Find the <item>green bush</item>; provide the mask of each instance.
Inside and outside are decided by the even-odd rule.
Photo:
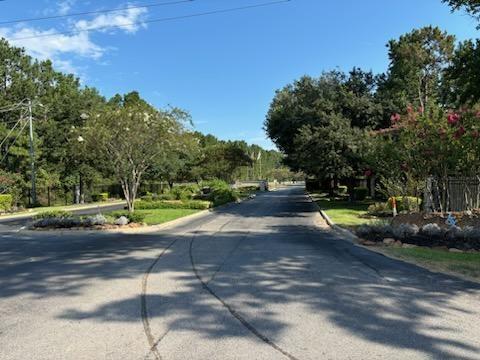
[[[108,201],[109,197],[109,193],[107,192],[102,192],[104,193],[92,194],[92,201],[95,202],[104,202]]]
[[[380,202],[371,205],[368,207],[367,212],[369,215],[376,216],[391,216],[393,211],[389,208],[388,203],[384,202]]]
[[[239,195],[237,191],[231,188],[229,184],[224,181],[220,180],[214,180],[206,182],[201,185],[210,188],[210,192],[208,195],[208,199],[213,202],[213,206],[219,206],[227,203],[236,201],[239,199]]]
[[[358,201],[362,201],[365,200],[368,195],[369,191],[369,189],[365,187],[358,187],[354,188],[354,199]]]
[[[208,201],[191,200],[187,201],[146,201],[140,200],[135,203],[135,208],[139,210],[165,209],[188,209],[203,210],[207,209],[211,207],[211,203]]]
[[[128,219],[130,223],[137,223],[139,224],[144,222],[146,216],[145,214],[136,212],[130,213],[127,211],[115,211],[117,212],[112,212],[111,215],[112,216],[116,219],[117,219],[123,216],[127,218]]]
[[[13,203],[13,196],[10,194],[0,194],[0,211],[10,211]]]
[[[169,192],[174,196],[175,201],[176,200],[191,200],[194,196],[200,192],[200,189],[198,185],[179,185],[175,187]]]
[[[39,220],[56,218],[61,219],[65,218],[69,218],[72,214],[67,211],[59,210],[50,210],[52,211],[47,211],[37,214],[34,218],[35,220]]]
[[[410,213],[415,212],[419,212],[421,207],[421,203],[422,203],[421,199],[416,197],[410,196],[397,196],[399,197],[395,197],[397,206],[397,211],[400,212],[404,211]],[[387,203],[390,210],[394,209],[393,208],[392,199],[390,198]]]

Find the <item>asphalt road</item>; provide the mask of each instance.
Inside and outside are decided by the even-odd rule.
[[[290,188],[265,194],[239,205],[235,205],[152,235],[58,234],[0,233],[0,359],[303,359],[480,359],[480,285],[429,272],[355,246],[324,229],[318,215],[299,187]]]

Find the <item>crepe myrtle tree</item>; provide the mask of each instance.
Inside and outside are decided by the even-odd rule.
[[[108,164],[108,171],[116,177],[120,183],[126,200],[129,213],[134,211],[135,201],[142,178],[149,169],[161,161],[168,161],[168,154],[176,149],[176,140],[184,130],[184,122],[189,119],[189,115],[180,109],[157,110],[142,103],[129,104],[125,103],[107,107],[103,110],[94,114],[89,114],[84,133],[84,138],[87,146],[90,150],[98,155],[100,161]]]

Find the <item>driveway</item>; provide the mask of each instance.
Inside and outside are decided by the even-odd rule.
[[[44,235],[36,233],[0,234],[0,359],[303,359],[480,359],[480,285],[433,273],[383,256],[355,246],[339,238],[327,229],[300,187],[289,188],[265,194],[239,205],[234,205],[156,234],[119,235],[115,234],[96,234]]]

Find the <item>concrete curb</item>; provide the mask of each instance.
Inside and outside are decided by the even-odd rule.
[[[310,193],[306,192],[307,195],[311,202],[313,203],[317,210],[325,221],[333,231],[334,231],[339,235],[340,235],[352,243],[358,244],[359,240],[360,240],[354,233],[347,229],[341,227],[335,224],[326,213],[324,210],[322,210],[315,200],[313,198]]]

